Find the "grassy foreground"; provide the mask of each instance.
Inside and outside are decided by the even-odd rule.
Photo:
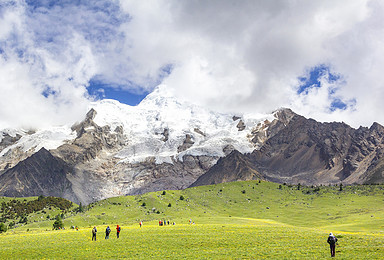
[[[126,258],[131,259],[165,258],[176,259],[309,259],[322,259],[330,257],[329,248],[326,240],[330,231],[339,237],[339,245],[336,249],[336,257],[342,259],[384,259],[384,185],[344,187],[341,192],[339,187],[326,187],[314,188],[279,185],[274,183],[252,181],[231,183],[193,188],[182,191],[160,191],[142,195],[113,198],[91,204],[83,214],[67,213],[64,221],[66,230],[51,231],[53,220],[38,221],[41,217],[24,226],[10,230],[0,235],[0,259],[60,259],[64,258],[87,259],[95,258],[104,259]],[[91,228],[95,224],[98,228],[98,241],[91,241]],[[104,240],[104,230],[108,224],[113,231],[109,240]],[[177,224],[161,227],[157,224],[159,219],[165,219]],[[116,224],[122,225],[121,238],[117,239],[115,233]],[[73,225],[80,226],[79,232],[68,228]],[[189,218],[195,221],[195,225],[188,225]],[[141,229],[138,224],[141,219],[145,223]]]
[[[172,258],[177,259],[255,259],[323,259],[329,257],[329,249],[325,241],[328,233],[314,229],[300,228],[275,224],[266,224],[255,221],[249,221],[249,224],[202,224],[190,225],[186,224],[161,227],[154,225],[146,225],[141,228],[137,226],[124,226],[119,239],[112,233],[109,240],[104,240],[104,232],[99,232],[97,242],[91,241],[91,228],[83,229],[78,231],[68,230],[4,235],[0,237],[0,259],[44,258],[53,259],[67,258],[76,259],[114,259],[118,258],[139,259],[153,258],[158,259]],[[382,235],[338,233],[340,242],[336,252],[338,259],[383,259],[384,255],[383,248],[384,239]]]

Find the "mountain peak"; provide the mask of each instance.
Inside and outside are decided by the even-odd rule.
[[[93,120],[95,117],[97,113],[95,109],[93,108],[92,107],[86,115],[86,120]]]
[[[249,160],[248,156],[243,154],[236,150],[235,150],[225,157],[219,159],[217,163],[213,166],[204,174],[199,177],[190,187],[194,187],[199,186],[216,184],[225,182],[240,181],[252,180],[259,179],[264,179],[264,178],[255,167],[253,163]]]

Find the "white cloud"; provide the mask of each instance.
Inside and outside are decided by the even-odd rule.
[[[384,12],[383,3],[375,0],[337,1],[217,1],[82,1],[74,4],[70,1],[57,2],[53,1],[35,2],[33,7],[21,0],[13,1],[0,0],[0,76],[0,91],[8,97],[2,100],[0,128],[10,125],[72,122],[82,116],[88,102],[86,87],[93,78],[109,84],[136,91],[151,91],[158,83],[164,83],[182,98],[222,111],[267,112],[283,106],[290,107],[300,114],[324,121],[344,121],[354,126],[370,125],[374,120],[384,124],[383,103],[384,94],[381,73],[384,63],[383,47],[384,35],[382,19]],[[305,95],[296,93],[300,84],[298,78],[307,74],[311,69],[322,64],[328,65],[332,73],[341,74],[342,80],[334,82],[322,81],[321,87],[314,88]],[[346,109],[331,111],[332,98],[336,98],[346,103]]]
[[[153,2],[121,1],[125,11],[131,15],[132,20],[121,28],[132,38],[127,49],[136,54],[127,56],[133,57],[138,69],[134,75],[156,75],[156,70],[166,63],[174,63],[174,71],[163,81],[183,97],[219,110],[244,111],[270,111],[282,106],[289,106],[301,114],[321,120],[330,121],[345,121],[354,126],[361,124],[368,125],[377,120],[384,123],[384,119],[374,107],[381,107],[380,101],[367,104],[369,99],[381,100],[377,96],[382,94],[379,73],[383,59],[381,44],[383,38],[380,19],[383,15],[382,5],[377,1],[216,1]],[[330,111],[331,101],[325,81],[320,89],[315,89],[307,96],[296,93],[299,86],[298,77],[303,76],[312,68],[326,63],[334,73],[342,74],[343,80],[336,83],[334,96],[347,103],[347,110]],[[372,82],[369,87],[363,82]],[[367,64],[374,67],[367,70]]]

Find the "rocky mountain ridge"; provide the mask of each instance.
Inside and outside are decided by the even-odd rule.
[[[280,120],[268,126],[271,133],[261,147],[248,154],[237,153],[237,159],[229,156],[220,159],[216,165],[198,179],[192,186],[224,182],[228,179],[246,180],[246,178],[235,177],[245,173],[254,174],[260,178],[276,182],[285,183],[315,185],[326,184],[349,184],[382,183],[384,179],[383,171],[384,153],[384,127],[375,122],[370,128],[364,127],[354,129],[343,123],[321,123],[311,119],[307,119],[294,113],[288,109],[278,111]],[[241,167],[233,168],[238,162],[244,162]]]
[[[16,130],[3,130],[0,136],[0,195],[11,196],[55,195],[86,204],[103,198],[168,189],[183,189],[187,187],[239,180],[264,179],[279,182],[309,184],[313,185],[338,183],[342,182],[346,184],[360,183],[383,182],[384,127],[376,123],[369,128],[362,127],[354,129],[343,123],[321,123],[301,116],[288,109],[280,109],[270,115],[250,114],[236,115],[215,113],[193,105],[179,102],[165,89],[160,87],[148,96],[136,108],[110,100],[93,102],[83,121],[70,126],[63,126],[32,131]]]

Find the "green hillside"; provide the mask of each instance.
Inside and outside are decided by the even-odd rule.
[[[221,259],[244,258],[268,258],[272,256],[283,259],[322,258],[329,256],[326,238],[330,231],[339,236],[337,257],[347,259],[379,259],[384,257],[383,243],[384,239],[384,185],[334,186],[308,187],[290,186],[267,182],[249,181],[197,187],[179,191],[160,191],[140,195],[111,198],[94,203],[84,207],[84,212],[77,212],[79,206],[75,205],[69,210],[61,211],[52,207],[48,213],[36,212],[28,217],[28,223],[0,234],[0,245],[3,249],[0,258],[12,256],[17,257],[27,254],[28,258],[95,258],[150,258],[212,258]],[[53,218],[48,220],[46,214],[57,214],[64,216],[65,230],[52,231]],[[122,237],[117,241],[114,232],[110,240],[104,240],[103,232],[108,224],[114,231],[117,224],[122,226]],[[91,242],[91,229],[95,225],[99,230],[97,242]],[[176,225],[158,227],[158,220],[168,220]],[[70,226],[78,226],[80,231],[70,230]],[[144,221],[141,229],[138,224],[140,220]],[[189,225],[189,220],[196,224]]]
[[[251,182],[236,182],[210,186],[202,186],[179,191],[162,191],[149,193],[142,195],[112,198],[91,204],[85,213],[76,215],[65,220],[65,224],[83,226],[107,224],[131,224],[138,223],[141,219],[145,222],[165,219],[178,223],[188,223],[190,218],[196,223],[247,223],[248,219],[286,224],[296,226],[335,229],[342,231],[378,231],[384,227],[384,186],[380,185],[366,186],[350,186],[344,187],[341,192],[339,186],[325,187],[301,187],[299,191],[297,186],[288,186],[267,182],[249,181]]]

